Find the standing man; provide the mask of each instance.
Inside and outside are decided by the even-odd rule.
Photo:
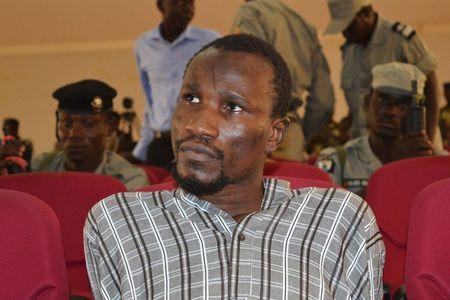
[[[278,0],[247,0],[245,4],[241,5],[236,16],[233,27],[233,33],[246,33],[254,35],[270,44],[282,55],[288,66],[293,82],[292,96],[289,115],[292,121],[291,129],[299,119],[296,110],[302,102],[306,99],[306,106],[304,118],[302,123],[304,136],[307,140],[316,132],[320,131],[321,127],[326,125],[333,114],[335,101],[333,89],[330,78],[330,73],[327,61],[322,51],[315,28],[304,20],[299,14]],[[292,137],[290,132],[287,137],[290,140],[302,141],[301,130],[293,130],[299,132]],[[286,145],[280,146],[284,148],[291,148],[296,146],[290,141],[285,141]]]
[[[194,15],[194,0],[157,0],[156,4],[162,15],[162,21],[159,27],[145,33],[137,39],[135,52],[142,85],[146,96],[146,109],[140,139],[133,152],[133,156],[140,160],[149,164],[168,167],[173,159],[170,132],[172,115],[174,111],[178,94],[181,84],[184,70],[187,63],[193,55],[205,45],[218,37],[218,33],[208,30],[202,29],[189,25]]]
[[[372,71],[371,93],[366,97],[364,107],[367,115],[369,134],[348,141],[345,145],[322,150],[316,162],[316,166],[324,170],[332,177],[334,182],[364,197],[368,180],[373,173],[384,164],[401,159],[414,157],[427,156],[435,154],[433,145],[425,132],[406,132],[405,130],[409,106],[416,97],[423,97],[426,76],[414,65],[396,62],[389,63],[375,66]],[[417,81],[417,91],[413,90],[412,81]]]
[[[369,94],[371,81],[371,70],[376,65],[395,61],[414,64],[427,76],[424,92],[426,98],[427,122],[426,130],[430,140],[434,141],[438,118],[437,81],[435,70],[437,62],[415,30],[408,26],[398,22],[394,23],[380,17],[373,9],[371,5],[372,0],[327,0],[332,19],[325,30],[325,34],[333,34],[342,33],[346,40],[342,48],[343,66],[341,74],[341,86],[345,94],[350,113],[353,117],[351,132],[352,137],[357,137],[367,133],[367,123],[364,111],[364,97]]]
[[[291,93],[290,75],[283,58],[269,45],[252,35],[230,35],[214,41],[196,55],[187,67],[172,124],[172,143],[176,158],[173,173],[180,187],[172,191],[117,194],[100,201],[88,215],[84,231],[85,250],[90,281],[95,299],[382,299],[382,270],[384,262],[384,246],[373,214],[367,204],[359,197],[345,190],[312,188],[291,190],[289,182],[276,179],[263,179],[265,157],[280,144],[288,126],[287,111]]]
[[[26,139],[22,139],[19,134],[19,126],[20,124],[18,119],[12,118],[5,118],[3,122],[3,131],[4,137],[10,136],[18,143],[22,146],[24,150],[22,156],[29,164],[33,155],[33,145],[31,141],[31,140]]]
[[[149,185],[147,177],[143,170],[133,165],[117,154],[107,149],[107,142],[112,133],[111,119],[113,104],[113,99],[117,93],[115,89],[102,81],[89,79],[69,84],[57,89],[52,95],[58,102],[58,107],[56,113],[57,120],[56,129],[59,145],[61,150],[43,154],[33,157],[30,170],[40,172],[58,172],[67,171],[88,172],[111,176],[119,180],[130,190]]]

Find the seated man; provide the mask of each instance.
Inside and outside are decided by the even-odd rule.
[[[372,173],[384,164],[393,161],[405,158],[434,155],[434,148],[425,131],[415,132],[405,132],[405,123],[409,106],[413,98],[423,96],[426,77],[417,67],[411,64],[394,62],[375,66],[372,70],[372,89],[365,101],[365,108],[368,120],[369,134],[349,141],[342,147],[329,148],[322,150],[316,162],[316,166],[328,172],[335,182],[364,197],[368,180]],[[412,81],[417,81],[417,93],[413,91]]]
[[[279,145],[288,127],[286,114],[291,93],[291,80],[286,64],[273,48],[258,38],[249,35],[239,34],[223,37],[211,43],[197,53],[187,67],[172,124],[172,142],[176,160],[173,173],[180,187],[172,191],[113,195],[99,202],[88,215],[84,233],[87,266],[93,292],[96,299],[343,299],[381,299],[381,276],[384,260],[384,246],[372,212],[362,199],[347,191],[336,189],[306,188],[292,191],[288,181],[262,178],[265,157]]]
[[[111,126],[108,115],[112,112],[113,105],[112,100],[117,94],[115,90],[105,83],[97,80],[84,80],[63,86],[53,93],[53,97],[59,102],[56,114],[57,118],[57,136],[61,151],[45,153],[33,158],[31,166],[32,171],[69,171],[90,172],[112,176],[120,180],[130,191],[149,184],[147,177],[143,170],[131,164],[115,153],[106,149],[108,137],[111,133]]]
[[[31,141],[27,139],[22,139],[19,135],[19,126],[20,124],[18,119],[12,118],[5,118],[3,122],[3,133],[5,138],[7,137],[11,137],[14,141],[14,142],[18,143],[23,147],[23,151],[22,156],[27,162],[28,163],[30,163],[32,155],[33,155],[33,145]]]

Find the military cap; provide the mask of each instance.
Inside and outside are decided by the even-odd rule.
[[[58,110],[74,113],[98,113],[110,110],[113,108],[113,99],[117,94],[116,90],[104,82],[98,80],[88,79],[66,85],[61,87],[53,92],[52,96],[59,102],[58,106]]]
[[[378,65],[372,68],[372,88],[379,91],[398,96],[406,96],[423,95],[426,78],[426,76],[414,65],[406,63],[394,62]],[[414,80],[416,83],[416,91],[414,91],[413,82]]]
[[[328,0],[327,2],[331,16],[331,20],[327,26],[325,30],[324,34],[336,34],[341,32],[345,30],[350,24],[356,15],[362,8],[371,4],[373,0]]]

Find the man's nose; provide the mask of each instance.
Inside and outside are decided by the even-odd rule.
[[[219,125],[222,118],[221,114],[217,112],[217,108],[204,106],[197,113],[192,115],[189,121],[186,126],[186,130],[193,136],[200,136],[212,139],[218,138],[219,134]]]
[[[394,104],[395,103],[391,103],[387,105],[386,104],[385,113],[386,113],[393,116],[402,116],[405,114],[405,110],[398,105]]]

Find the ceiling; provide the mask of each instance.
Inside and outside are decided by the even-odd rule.
[[[0,47],[24,45],[71,43],[102,41],[133,40],[140,34],[158,24],[160,17],[153,0],[134,0],[130,1],[116,0],[22,0],[0,0]],[[440,28],[450,28],[450,0],[374,0],[374,7],[386,17],[394,20],[398,20],[419,28],[430,25],[436,25]],[[215,29],[223,34],[229,31],[237,7],[245,1],[242,0],[196,0],[196,16],[193,23],[199,26]],[[291,6],[299,12],[310,22],[320,29],[324,28],[329,17],[325,0],[284,0]]]

